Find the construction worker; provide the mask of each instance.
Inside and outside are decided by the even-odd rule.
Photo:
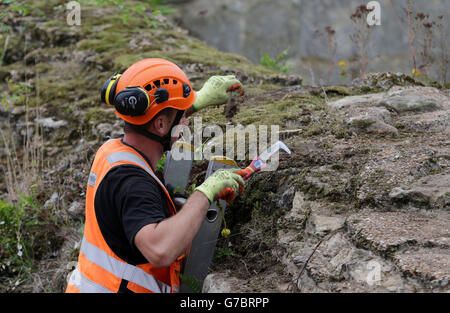
[[[123,137],[109,140],[97,150],[90,172],[86,195],[85,228],[76,269],[71,273],[66,292],[178,292],[180,285],[179,275],[182,258],[197,232],[211,203],[217,199],[223,199],[229,202],[243,191],[244,181],[234,170],[217,171],[195,190],[178,213],[163,183],[154,175],[154,170],[163,154],[177,138],[172,136],[177,124],[184,121],[187,115],[211,105],[222,104],[228,100],[228,91],[239,90],[242,86],[234,76],[215,76],[209,79],[200,91],[196,93],[184,72],[176,65],[164,59],[144,59],[132,65],[122,75],[116,74],[107,81],[102,89],[102,100],[115,107],[116,114],[125,121]]]

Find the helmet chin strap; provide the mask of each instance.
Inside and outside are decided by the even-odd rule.
[[[152,140],[160,143],[163,147],[163,151],[165,152],[170,150],[171,148],[171,142],[172,136],[171,136],[173,128],[177,126],[179,123],[184,113],[184,111],[180,110],[178,110],[176,117],[168,133],[164,136],[159,136],[149,132],[143,128],[139,126],[130,124],[133,129],[134,130],[138,133]]]

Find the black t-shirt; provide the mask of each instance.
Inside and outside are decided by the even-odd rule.
[[[130,264],[136,265],[143,264],[148,262],[136,247],[134,243],[134,238],[138,231],[146,225],[159,222],[170,217],[171,215],[165,199],[166,199],[164,192],[157,182],[144,170],[141,167],[133,165],[120,165],[113,168],[107,173],[97,189],[94,202],[96,217],[103,236],[106,242],[115,254],[122,259]]]

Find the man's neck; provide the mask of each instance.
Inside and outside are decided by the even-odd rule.
[[[152,168],[156,169],[157,165],[163,154],[163,148],[161,144],[146,137],[137,133],[130,132],[125,134],[123,140],[126,143],[134,147],[144,154],[151,163]]]

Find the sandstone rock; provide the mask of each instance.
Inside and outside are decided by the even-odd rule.
[[[358,132],[364,132],[378,134],[390,134],[395,136],[398,135],[398,129],[393,126],[388,124],[380,118],[380,114],[382,110],[377,110],[377,108],[369,108],[367,111],[360,115],[353,116],[349,118],[344,121],[346,125]]]
[[[59,198],[59,196],[57,192],[54,192],[51,196],[44,204],[44,208],[48,208],[52,207],[56,205]]]
[[[336,111],[342,111],[350,109],[353,107],[364,107],[377,106],[379,102],[383,99],[384,93],[377,93],[375,94],[369,94],[358,96],[349,96],[328,104],[330,108]]]
[[[345,270],[346,271],[345,275],[366,287],[367,288],[371,288],[375,291],[390,292],[408,292],[415,291],[413,286],[404,280],[399,272],[395,270],[395,266],[392,265],[387,261],[379,257],[371,256],[366,256],[366,258],[358,260],[355,262],[350,262],[346,265]]]
[[[292,229],[296,229],[298,230],[303,229],[305,220],[309,211],[308,204],[307,200],[305,202],[304,194],[300,192],[296,192],[293,199],[292,204],[292,208],[284,217],[283,216],[279,222],[283,222],[285,223],[284,227],[288,227]]]
[[[306,241],[303,245],[296,248],[290,247],[292,253],[287,253],[282,262],[294,277],[298,277],[304,266],[306,267],[298,282],[301,292],[409,292],[421,290],[421,286],[414,281],[408,281],[402,277],[402,273],[398,271],[393,263],[380,257],[375,255],[369,251],[357,248],[352,244],[348,238],[343,232],[339,232],[330,237],[317,248],[317,242]],[[309,263],[305,264],[309,258]],[[292,264],[296,264],[293,268]]]
[[[26,106],[16,106],[12,109],[11,114],[14,115],[16,117],[17,117],[26,113]]]
[[[371,94],[360,96],[354,96],[346,97],[335,102],[329,104],[329,107],[333,110],[343,115],[344,119],[344,124],[348,127],[358,132],[363,132],[381,134],[386,134],[397,135],[398,131],[394,126],[390,125],[391,121],[391,113],[385,108],[376,106],[383,98],[383,93]]]
[[[277,206],[280,208],[284,208],[288,206],[292,203],[294,196],[295,192],[295,188],[294,187],[290,187],[285,191],[277,201]]]
[[[397,136],[398,132],[397,126],[414,131],[422,130],[427,131],[444,131],[449,132],[450,116],[450,97],[444,93],[435,88],[427,87],[394,87],[385,93],[372,94],[357,96],[346,97],[337,101],[328,104],[332,111],[336,112],[343,117],[345,124],[354,131],[379,134],[385,134]],[[391,111],[396,115],[400,113],[400,117],[395,116],[396,121],[394,121]]]
[[[443,208],[450,210],[450,174],[448,173],[441,174],[424,177],[412,185],[406,190],[398,187],[393,189],[390,196],[394,202],[411,203],[418,206],[426,208],[442,209]]]
[[[396,253],[393,258],[397,266],[407,275],[413,277],[418,278],[428,284],[432,288],[446,288],[447,291],[450,291],[450,286],[448,286],[450,278],[450,253],[449,249],[431,248],[433,249],[425,248],[418,249],[410,250],[400,253]]]
[[[67,45],[75,43],[81,36],[81,29],[74,27],[48,26],[52,23],[41,22],[43,23],[37,23],[33,31],[33,38],[37,39],[50,45]]]
[[[216,273],[210,274],[205,278],[202,290],[203,293],[231,293],[254,292],[264,293],[267,292],[279,292],[283,289],[289,288],[288,283],[281,277],[280,277],[275,273],[266,273],[259,275],[257,274],[253,275],[247,279],[242,279],[234,277],[227,272],[220,272]]]
[[[358,77],[352,81],[352,86],[359,86],[363,88],[370,87],[375,87],[381,89],[385,91],[389,90],[395,86],[423,86],[423,83],[406,74],[399,72],[395,73],[389,72],[380,72],[378,73],[369,73],[364,76],[366,77]]]
[[[424,214],[417,212],[412,213],[398,212],[377,212],[365,211],[360,213],[353,215],[347,220],[347,224],[350,234],[357,245],[384,255],[392,253],[406,247],[413,246],[438,246],[442,248],[448,248],[450,244],[450,213],[442,211]]]
[[[413,111],[433,111],[441,109],[445,106],[449,106],[450,101],[449,97],[440,92],[438,89],[429,87],[413,87],[411,88],[395,88],[389,92],[387,96],[382,99],[379,105],[383,106],[398,113],[401,113]]]
[[[73,201],[68,210],[68,213],[72,216],[76,218],[82,216],[84,212],[84,204],[79,201]]]
[[[120,121],[115,121],[117,122],[113,124],[107,123],[102,123],[93,126],[93,131],[101,141],[104,141],[111,138],[114,138],[122,134],[123,132]]]
[[[68,124],[67,121],[62,120],[56,121],[51,117],[47,117],[49,118],[44,118],[36,119],[35,122],[41,124],[45,128],[53,129],[57,129],[65,126]]]
[[[315,235],[321,237],[323,236],[344,226],[345,219],[340,217],[322,216],[313,214],[308,220],[306,228],[306,232],[311,235]]]
[[[232,292],[232,288],[230,284],[230,283],[225,280],[218,274],[210,274],[205,278],[203,286],[202,293],[228,293]]]

